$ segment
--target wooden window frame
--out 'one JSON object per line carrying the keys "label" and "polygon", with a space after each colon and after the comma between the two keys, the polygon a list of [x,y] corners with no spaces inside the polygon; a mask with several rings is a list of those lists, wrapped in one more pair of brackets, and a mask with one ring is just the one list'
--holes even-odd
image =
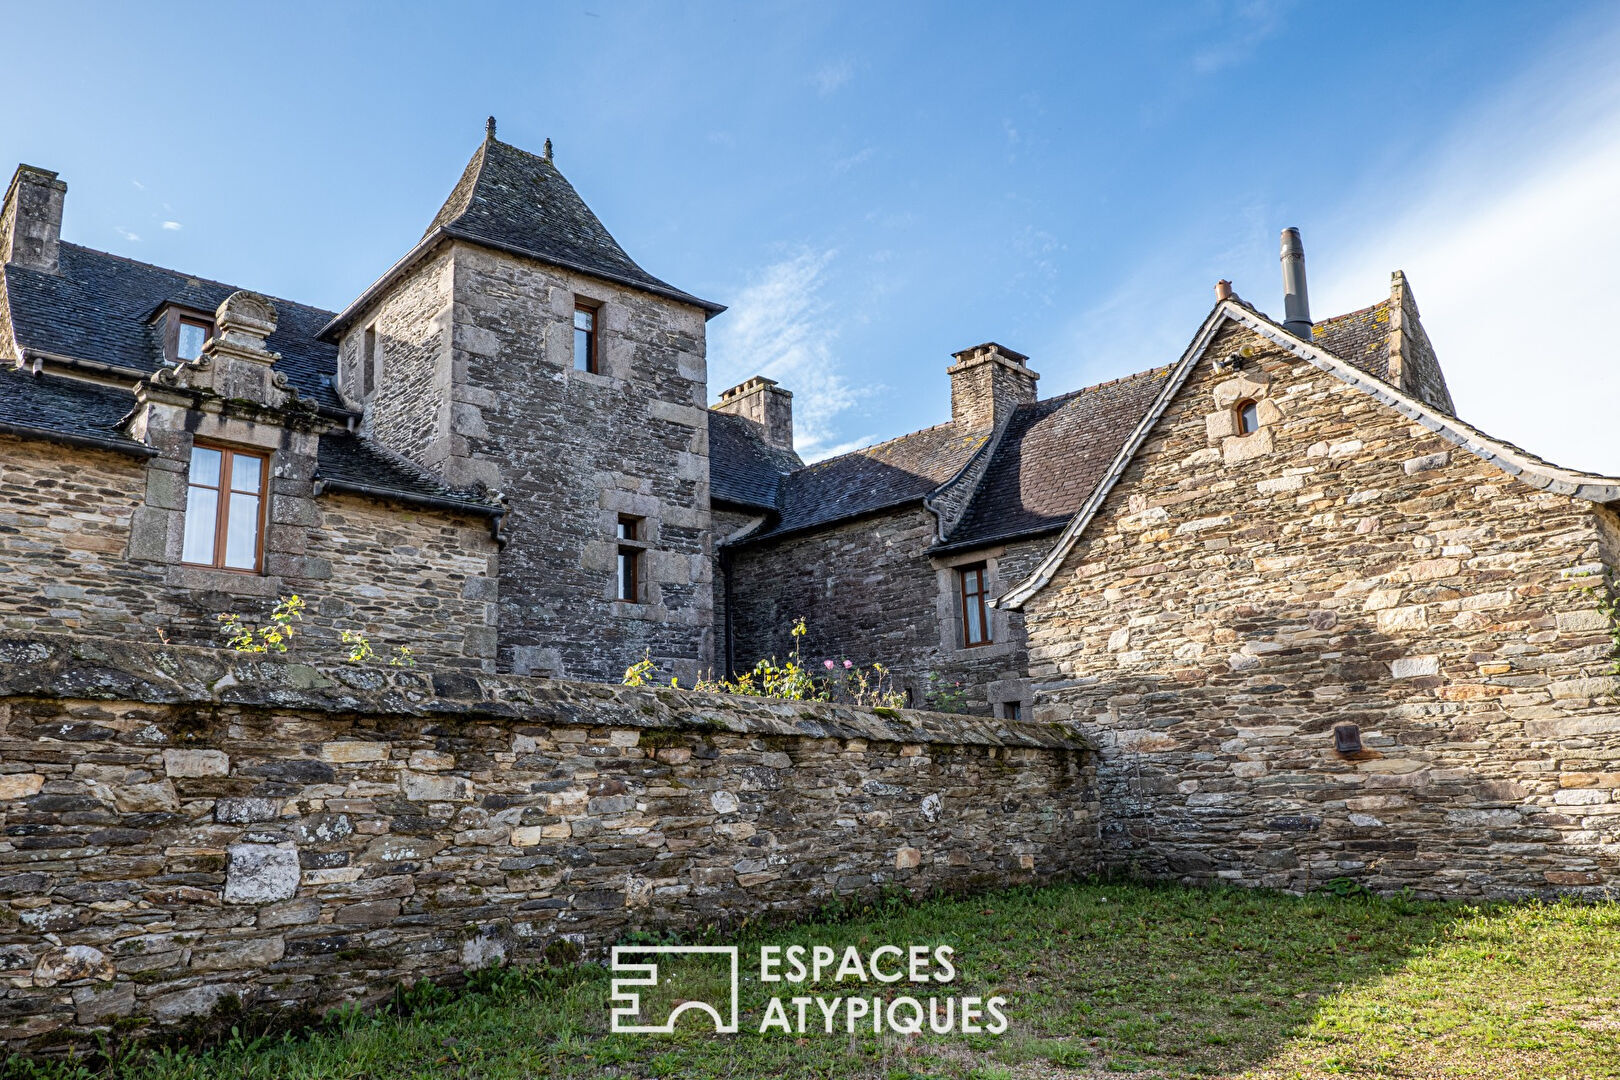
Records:
{"label": "wooden window frame", "polygon": [[176,365],[191,361],[182,361],[178,354],[178,343],[181,325],[191,325],[201,327],[205,332],[204,347],[215,335],[215,326],[212,320],[204,314],[193,313],[170,307],[167,311],[163,321],[163,351],[165,359],[171,364]]}
{"label": "wooden window frame", "polygon": [[641,596],[642,584],[641,561],[647,548],[642,538],[642,527],[646,519],[626,514],[621,514],[617,516],[616,527],[618,544],[615,569],[616,577],[615,584],[616,602],[642,604]]}
{"label": "wooden window frame", "polygon": [[[573,361],[574,370],[601,375],[600,332],[601,304],[576,296],[574,306],[574,316],[577,320],[578,313],[585,312],[591,315],[591,330],[581,331],[571,319],[571,330],[575,347]],[[587,352],[584,365],[580,363],[577,346],[578,336],[582,332],[586,334]]]}
{"label": "wooden window frame", "polygon": [[[196,440],[192,447],[213,450],[221,453],[219,485],[217,490],[214,537],[214,560],[209,563],[189,562],[182,558],[181,565],[219,570],[232,573],[258,575],[263,572],[264,548],[270,480],[270,453],[262,451],[245,450],[204,440]],[[261,461],[259,500],[255,539],[254,565],[251,569],[224,565],[229,522],[229,495],[234,459],[239,456],[257,458]],[[190,461],[188,456],[187,475],[187,492],[192,487],[213,488],[209,485],[193,483],[190,474]]]}
{"label": "wooden window frame", "polygon": [[[1259,430],[1258,403],[1256,399],[1246,398],[1237,402],[1233,408],[1235,429],[1238,435],[1247,435]],[[1247,409],[1252,407],[1256,410],[1255,422],[1253,427],[1249,427],[1244,420],[1244,414]]]}
{"label": "wooden window frame", "polygon": [[[989,593],[986,562],[955,567],[960,605],[961,619],[960,639],[964,648],[975,648],[994,644],[994,634],[990,619],[990,609],[985,601]],[[969,638],[971,625],[968,613],[972,607],[976,607],[983,639],[975,641]],[[970,592],[968,586],[969,574],[977,573],[978,591]]]}

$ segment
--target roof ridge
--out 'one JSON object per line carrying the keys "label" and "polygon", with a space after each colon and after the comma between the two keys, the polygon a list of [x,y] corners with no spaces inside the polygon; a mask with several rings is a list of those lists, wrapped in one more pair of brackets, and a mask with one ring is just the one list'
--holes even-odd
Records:
{"label": "roof ridge", "polygon": [[1390,299],[1386,298],[1365,307],[1341,314],[1317,320],[1314,325],[1318,326],[1324,323],[1335,322],[1369,313],[1375,310],[1389,305]]}
{"label": "roof ridge", "polygon": [[[794,472],[802,472],[810,470],[860,454],[930,432],[955,426],[954,420],[945,422],[898,435],[882,441],[848,451],[807,465]],[[982,429],[965,433],[965,435],[984,434],[988,435],[993,429]]]}
{"label": "roof ridge", "polygon": [[[120,261],[132,265],[184,277],[199,284],[216,286],[222,289],[245,291],[241,286],[216,279],[200,276],[176,269],[68,241],[61,241],[62,246]],[[330,316],[335,315],[330,310],[280,296],[262,293],[268,298],[279,303],[295,306],[316,314]]]}

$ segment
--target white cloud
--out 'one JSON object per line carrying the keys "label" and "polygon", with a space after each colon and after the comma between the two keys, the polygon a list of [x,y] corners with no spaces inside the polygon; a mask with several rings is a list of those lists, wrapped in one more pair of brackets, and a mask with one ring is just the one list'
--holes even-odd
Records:
{"label": "white cloud", "polygon": [[1326,312],[1357,307],[1380,295],[1393,268],[1406,270],[1460,415],[1485,430],[1567,467],[1620,475],[1620,439],[1615,439],[1613,413],[1620,396],[1620,343],[1608,324],[1620,291],[1620,74],[1613,64],[1620,26],[1551,54],[1443,144],[1434,164],[1400,185],[1419,194],[1398,209],[1363,204],[1348,211],[1376,227],[1357,236],[1348,253],[1322,274],[1321,303],[1313,287],[1313,309]]}
{"label": "white cloud", "polygon": [[846,59],[826,64],[816,71],[811,80],[820,95],[825,96],[830,95],[851,81],[854,75],[854,65],[850,60]]}
{"label": "white cloud", "polygon": [[875,147],[866,147],[852,155],[833,161],[833,170],[835,174],[841,174],[871,159],[875,153]]}
{"label": "white cloud", "polygon": [[840,372],[831,347],[838,334],[830,319],[829,306],[822,295],[827,269],[836,257],[836,250],[806,251],[763,268],[737,295],[736,301],[718,321],[709,349],[710,388],[713,395],[758,374],[775,380],[794,393],[795,446],[806,460],[815,460],[862,445],[867,439],[829,445],[836,433],[835,419],[860,397]]}
{"label": "white cloud", "polygon": [[127,228],[120,226],[115,226],[114,231],[126,241],[137,242],[141,240],[140,236]]}
{"label": "white cloud", "polygon": [[183,227],[180,222],[172,220],[164,220],[161,225],[164,230],[171,231],[180,231]]}
{"label": "white cloud", "polygon": [[1211,75],[1246,62],[1255,54],[1261,44],[1281,28],[1283,10],[1287,5],[1280,0],[1248,0],[1231,5],[1230,13],[1222,12],[1223,35],[1193,54],[1193,68],[1198,75]]}

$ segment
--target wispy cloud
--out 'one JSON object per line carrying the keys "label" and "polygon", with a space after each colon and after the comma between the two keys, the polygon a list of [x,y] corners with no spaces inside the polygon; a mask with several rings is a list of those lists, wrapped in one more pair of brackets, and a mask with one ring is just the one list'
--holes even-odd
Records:
{"label": "wispy cloud", "polygon": [[146,190],[146,185],[137,179],[132,178],[131,181],[132,186],[139,190]]}
{"label": "wispy cloud", "polygon": [[823,294],[827,271],[837,256],[836,250],[805,251],[765,267],[742,289],[717,326],[709,351],[710,388],[715,393],[757,374],[772,378],[794,393],[795,442],[801,456],[813,461],[864,444],[869,438],[833,444],[837,418],[858,401],[859,395],[840,372],[832,347],[838,334]]}
{"label": "wispy cloud", "polygon": [[1404,179],[1402,187],[1416,194],[1391,215],[1388,190],[1343,212],[1377,227],[1359,232],[1348,253],[1320,276],[1324,312],[1367,303],[1397,267],[1407,272],[1460,414],[1484,429],[1570,467],[1620,474],[1620,444],[1613,438],[1613,402],[1620,399],[1620,342],[1604,329],[1620,282],[1620,78],[1612,59],[1620,48],[1620,21],[1612,21],[1556,48],[1436,148],[1431,166]]}
{"label": "wispy cloud", "polygon": [[172,220],[164,220],[161,225],[162,229],[169,231],[180,231],[183,227],[180,222]]}
{"label": "wispy cloud", "polygon": [[1196,51],[1192,59],[1193,71],[1199,75],[1212,75],[1245,62],[1255,55],[1261,45],[1281,29],[1283,12],[1287,5],[1283,0],[1246,0],[1231,5],[1229,11],[1222,12],[1223,33],[1213,41]]}
{"label": "wispy cloud", "polygon": [[843,174],[871,159],[875,154],[875,147],[866,147],[851,155],[837,159],[833,163],[833,170],[835,174]]}
{"label": "wispy cloud", "polygon": [[125,240],[131,242],[138,242],[142,239],[138,234],[122,226],[115,226],[114,231]]}
{"label": "wispy cloud", "polygon": [[832,94],[852,80],[855,70],[853,62],[845,59],[824,65],[815,72],[811,80],[820,95],[825,96]]}

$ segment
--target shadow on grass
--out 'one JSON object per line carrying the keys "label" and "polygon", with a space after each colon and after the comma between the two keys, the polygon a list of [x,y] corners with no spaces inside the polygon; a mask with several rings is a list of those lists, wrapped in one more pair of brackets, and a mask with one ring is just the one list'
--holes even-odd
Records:
{"label": "shadow on grass", "polygon": [[[204,1053],[168,1051],[140,1056],[105,1074],[140,1080],[216,1077],[640,1077],[968,1077],[1088,1075],[1101,1070],[1176,1075],[1313,1075],[1374,1071],[1407,1061],[1423,1063],[1422,1075],[1595,1076],[1582,1062],[1620,1059],[1620,1023],[1606,1029],[1594,979],[1620,997],[1620,959],[1584,966],[1558,954],[1560,942],[1582,956],[1620,956],[1620,906],[1491,907],[1109,882],[1091,882],[930,902],[865,917],[752,932],[742,937],[741,1033],[721,1038],[691,1013],[672,1036],[608,1033],[609,972],[591,965],[537,977],[517,973],[487,980],[486,992],[435,1001],[393,1015],[348,1014],[307,1038],[243,1041]],[[879,945],[952,945],[957,978],[932,994],[1006,997],[1010,1027],[1005,1035],[874,1035],[867,1025],[826,1035],[813,1008],[810,1033],[758,1033],[768,997],[805,994],[804,988],[760,983],[754,957],[763,943],[858,947],[866,956]],[[906,987],[822,983],[822,994],[923,995]],[[689,994],[717,992],[701,979]]]}

